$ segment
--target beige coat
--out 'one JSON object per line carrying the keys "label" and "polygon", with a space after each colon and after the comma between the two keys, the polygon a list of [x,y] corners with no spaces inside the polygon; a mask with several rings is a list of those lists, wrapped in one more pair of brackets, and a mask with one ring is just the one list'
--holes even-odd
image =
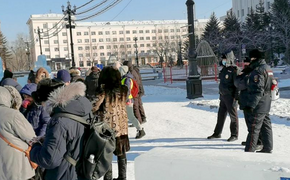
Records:
{"label": "beige coat", "polygon": [[[22,114],[20,113],[18,109],[12,109],[11,107],[19,108],[20,103],[19,98],[21,100],[20,94],[15,92],[16,89],[12,87],[9,87],[9,90],[13,90],[12,94],[4,87],[0,87],[0,133],[9,141],[15,145],[25,150],[28,148],[28,143],[35,135],[34,131],[32,127]],[[0,180],[26,180],[34,176],[35,174],[34,170],[32,169],[28,160],[24,153],[17,150],[7,145],[7,143],[0,138],[0,165],[1,163],[0,172]]]}

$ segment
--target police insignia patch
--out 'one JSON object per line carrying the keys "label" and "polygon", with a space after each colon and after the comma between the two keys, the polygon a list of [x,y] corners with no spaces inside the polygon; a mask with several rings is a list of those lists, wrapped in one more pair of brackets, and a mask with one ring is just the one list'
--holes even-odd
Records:
{"label": "police insignia patch", "polygon": [[258,75],[255,75],[254,78],[254,82],[258,82],[259,80],[259,79]]}
{"label": "police insignia patch", "polygon": [[229,77],[229,75],[226,75],[225,78],[228,79]]}

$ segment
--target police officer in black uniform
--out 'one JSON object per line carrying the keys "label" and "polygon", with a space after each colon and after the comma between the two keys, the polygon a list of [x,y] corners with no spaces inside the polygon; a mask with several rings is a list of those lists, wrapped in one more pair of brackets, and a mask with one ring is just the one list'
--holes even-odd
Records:
{"label": "police officer in black uniform", "polygon": [[[243,109],[245,121],[248,128],[248,130],[250,125],[249,121],[249,118],[251,114],[249,112],[245,111],[244,110],[247,104],[247,93],[248,95],[247,87],[249,74],[253,71],[253,69],[249,67],[250,62],[251,62],[250,58],[246,57],[244,60],[244,68],[240,74],[236,77],[235,81],[235,85],[238,89],[240,93],[239,94],[239,101],[238,101],[240,110],[241,109],[242,111]],[[258,144],[256,148],[256,150],[261,150],[263,146],[262,144],[261,137],[261,132],[258,140]],[[245,145],[246,145],[246,141],[244,141],[240,144]]]}
{"label": "police officer in black uniform", "polygon": [[217,122],[213,135],[212,135],[206,138],[210,139],[217,138],[221,138],[221,135],[226,118],[227,117],[227,113],[229,113],[231,121],[230,126],[231,135],[229,139],[226,141],[234,141],[238,139],[238,131],[239,127],[238,124],[237,105],[238,95],[238,91],[234,84],[234,81],[239,72],[239,70],[235,64],[235,57],[232,51],[230,51],[223,54],[221,64],[223,67],[219,74],[220,84],[219,83],[220,102],[220,106],[218,111],[218,115]]}
{"label": "police officer in black uniform", "polygon": [[245,100],[246,104],[245,105],[244,110],[249,116],[249,120],[248,133],[245,150],[247,152],[255,152],[260,133],[261,133],[263,145],[263,149],[256,152],[271,153],[273,148],[273,137],[272,132],[271,121],[269,115],[271,104],[271,87],[273,80],[273,72],[270,68],[266,63],[264,59],[261,59],[261,53],[258,49],[253,49],[249,54],[251,61],[249,66],[252,70],[249,74],[247,82],[247,95]]}

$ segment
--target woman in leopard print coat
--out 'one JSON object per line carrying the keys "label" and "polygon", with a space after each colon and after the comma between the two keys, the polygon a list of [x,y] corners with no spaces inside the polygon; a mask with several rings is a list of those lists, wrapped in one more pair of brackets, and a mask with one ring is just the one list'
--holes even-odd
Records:
{"label": "woman in leopard print coat", "polygon": [[[98,89],[96,100],[93,106],[93,113],[99,115],[99,120],[107,122],[116,132],[116,149],[114,153],[118,158],[118,171],[119,177],[115,180],[126,180],[126,169],[127,165],[126,152],[130,150],[130,147],[128,135],[128,119],[126,109],[126,98],[128,90],[127,86],[121,86],[121,76],[118,70],[117,70],[112,67],[106,67],[100,72],[99,83],[100,87]],[[112,180],[112,170],[109,170],[104,177],[104,180]]]}

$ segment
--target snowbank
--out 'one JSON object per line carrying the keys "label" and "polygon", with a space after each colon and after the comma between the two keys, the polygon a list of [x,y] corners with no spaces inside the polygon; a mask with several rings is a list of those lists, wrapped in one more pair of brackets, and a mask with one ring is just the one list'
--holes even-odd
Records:
{"label": "snowbank", "polygon": [[248,180],[278,180],[282,177],[290,177],[290,161],[284,157],[270,154],[265,154],[245,153],[238,151],[227,151],[225,152],[213,150],[205,150],[173,148],[156,148],[140,156],[135,159],[135,179],[140,180],[174,180],[178,179],[187,180],[191,180],[195,179],[202,180]]}

